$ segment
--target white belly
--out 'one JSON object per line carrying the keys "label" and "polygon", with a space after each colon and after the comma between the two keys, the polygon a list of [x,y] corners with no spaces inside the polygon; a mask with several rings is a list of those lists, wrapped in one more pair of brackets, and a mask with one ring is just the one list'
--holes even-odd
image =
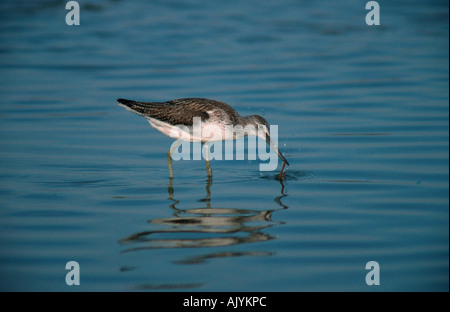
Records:
{"label": "white belly", "polygon": [[175,125],[175,126],[170,124],[150,117],[146,117],[151,126],[166,135],[174,139],[179,139],[183,141],[196,142],[221,141],[227,139],[234,139],[233,134],[228,133],[225,128],[216,125],[212,123],[204,122],[197,124],[193,126]]}
{"label": "white belly", "polygon": [[192,142],[209,142],[238,139],[248,135],[257,135],[256,130],[252,127],[246,127],[227,125],[221,124],[214,120],[209,120],[205,122],[200,122],[200,119],[194,121],[194,126],[174,125],[149,117],[144,117],[147,119],[151,126],[168,136],[174,139]]}

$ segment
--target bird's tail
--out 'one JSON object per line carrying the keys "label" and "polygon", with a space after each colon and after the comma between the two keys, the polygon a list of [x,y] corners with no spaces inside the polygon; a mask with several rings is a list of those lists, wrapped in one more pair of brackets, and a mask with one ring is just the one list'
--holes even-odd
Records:
{"label": "bird's tail", "polygon": [[138,102],[131,100],[129,100],[120,98],[118,99],[117,100],[117,101],[119,104],[124,105],[128,107],[130,107],[134,104]]}
{"label": "bird's tail", "polygon": [[157,104],[159,103],[150,103],[142,102],[131,100],[124,99],[118,98],[120,99],[117,99],[118,104],[122,106],[128,110],[134,113],[141,115],[145,115],[153,105]]}

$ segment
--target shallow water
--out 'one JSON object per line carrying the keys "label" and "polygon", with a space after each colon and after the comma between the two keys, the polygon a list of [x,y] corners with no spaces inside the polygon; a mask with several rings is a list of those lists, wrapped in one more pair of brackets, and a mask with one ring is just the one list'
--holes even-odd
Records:
{"label": "shallow water", "polygon": [[[287,1],[205,1],[154,1],[138,5],[123,1],[81,2],[81,26],[65,25],[65,1],[0,2],[0,53],[0,247],[0,289],[26,291],[131,291],[448,291],[449,245],[448,1],[418,1],[381,3],[381,26],[365,25],[366,10],[360,1],[326,3]],[[259,172],[259,160],[212,161],[213,178],[208,180],[204,161],[174,161],[174,179],[169,179],[166,154],[173,141],[150,127],[145,120],[115,104],[118,97],[152,101],[188,97],[208,97],[229,103],[243,115],[260,114],[279,129],[279,145],[291,165],[282,184],[276,177],[278,172]],[[72,259],[80,264],[80,286],[67,286],[65,264]],[[380,286],[368,286],[365,281],[369,260],[380,264]]]}

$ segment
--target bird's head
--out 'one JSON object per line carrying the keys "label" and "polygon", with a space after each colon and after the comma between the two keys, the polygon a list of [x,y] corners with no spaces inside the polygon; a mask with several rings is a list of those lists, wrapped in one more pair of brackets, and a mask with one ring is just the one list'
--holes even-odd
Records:
{"label": "bird's head", "polygon": [[254,134],[265,140],[275,151],[278,155],[280,159],[288,165],[290,164],[282,154],[275,142],[271,139],[270,134],[270,125],[267,121],[267,120],[262,117],[258,115],[251,115],[249,117],[254,125],[255,125],[257,133]]}

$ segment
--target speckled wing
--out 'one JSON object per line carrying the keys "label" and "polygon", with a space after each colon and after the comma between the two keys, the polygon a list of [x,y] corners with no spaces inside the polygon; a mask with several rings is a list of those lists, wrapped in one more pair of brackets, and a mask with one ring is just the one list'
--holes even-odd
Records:
{"label": "speckled wing", "polygon": [[208,112],[219,110],[224,112],[230,120],[228,121],[233,122],[238,115],[231,106],[225,103],[213,100],[198,98],[184,98],[163,102],[142,102],[123,99],[118,99],[117,102],[129,110],[145,117],[149,117],[174,125],[181,125],[192,126],[194,117],[200,117],[203,123],[211,117]]}
{"label": "speckled wing", "polygon": [[117,102],[129,110],[145,117],[149,117],[174,125],[181,125],[192,126],[194,117],[200,117],[202,121],[209,119],[209,114],[205,111],[203,111],[194,107],[183,107],[182,103],[177,101],[177,100],[165,102],[144,102],[122,99],[118,99]]}

